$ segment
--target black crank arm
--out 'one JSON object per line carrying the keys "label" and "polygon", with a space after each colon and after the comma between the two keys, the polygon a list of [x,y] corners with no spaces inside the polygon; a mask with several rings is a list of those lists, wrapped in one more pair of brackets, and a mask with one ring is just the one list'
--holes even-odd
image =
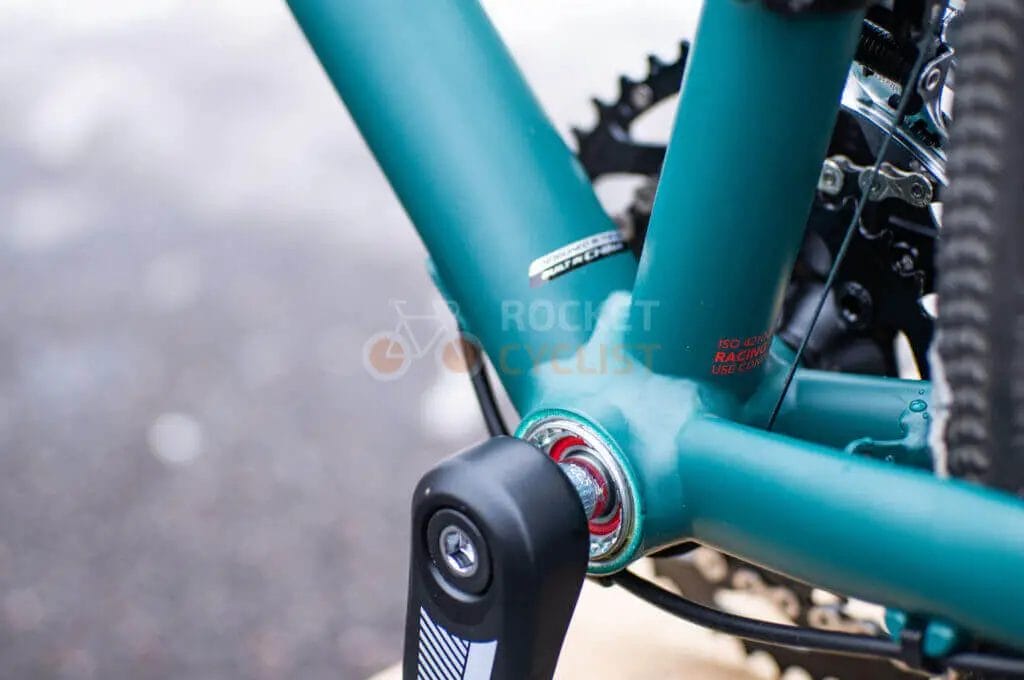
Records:
{"label": "black crank arm", "polygon": [[551,678],[587,568],[589,535],[581,499],[558,465],[529,443],[509,437],[497,437],[454,456],[423,476],[413,498],[412,547],[403,670],[405,680],[519,680]]}

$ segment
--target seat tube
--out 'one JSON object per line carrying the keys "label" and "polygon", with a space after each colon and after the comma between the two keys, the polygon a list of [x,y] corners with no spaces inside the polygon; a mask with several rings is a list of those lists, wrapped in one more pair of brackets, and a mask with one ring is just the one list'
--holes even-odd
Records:
{"label": "seat tube", "polygon": [[788,15],[767,9],[761,1],[714,0],[706,2],[682,90],[681,101],[656,197],[634,293],[630,324],[630,346],[641,349],[654,371],[704,381],[744,398],[755,388],[762,374],[776,319],[802,237],[863,20],[863,11],[821,12]]}

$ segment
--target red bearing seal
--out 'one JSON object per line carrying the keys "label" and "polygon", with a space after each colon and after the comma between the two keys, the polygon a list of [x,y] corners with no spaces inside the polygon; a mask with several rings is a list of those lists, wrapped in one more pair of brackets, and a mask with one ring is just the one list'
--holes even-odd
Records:
{"label": "red bearing seal", "polygon": [[[556,463],[570,463],[584,468],[598,484],[601,489],[601,495],[593,513],[593,518],[601,518],[605,515],[611,495],[606,476],[599,468],[585,458],[572,456],[571,452],[575,449],[589,450],[584,439],[577,436],[565,436],[556,441],[549,449],[548,454]],[[621,504],[610,518],[602,519],[591,519],[588,523],[588,529],[592,535],[602,536],[614,533],[622,524],[622,511]]]}

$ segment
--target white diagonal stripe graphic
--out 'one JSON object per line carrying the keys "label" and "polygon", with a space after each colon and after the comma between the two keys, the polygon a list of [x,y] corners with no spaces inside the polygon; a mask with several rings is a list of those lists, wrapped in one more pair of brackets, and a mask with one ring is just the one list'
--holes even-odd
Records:
{"label": "white diagonal stripe graphic", "polygon": [[433,676],[438,680],[462,680],[467,658],[467,652],[457,651],[451,639],[451,635],[431,619],[425,609],[420,608],[419,643],[419,671]]}
{"label": "white diagonal stripe graphic", "polygon": [[442,632],[437,624],[430,619],[421,608],[421,621],[426,627],[427,632],[433,633],[437,637],[439,642],[444,645],[451,656],[463,659],[468,651],[468,645],[458,644],[462,641],[446,632]]}
{"label": "white diagonal stripe graphic", "polygon": [[429,630],[420,631],[426,634],[421,639],[426,655],[432,660],[439,670],[449,676],[456,678],[461,678],[464,665],[464,661],[446,654],[431,635]]}
{"label": "white diagonal stripe graphic", "polygon": [[469,641],[451,633],[432,619],[425,609],[420,607],[417,680],[490,680],[497,648],[497,641]]}

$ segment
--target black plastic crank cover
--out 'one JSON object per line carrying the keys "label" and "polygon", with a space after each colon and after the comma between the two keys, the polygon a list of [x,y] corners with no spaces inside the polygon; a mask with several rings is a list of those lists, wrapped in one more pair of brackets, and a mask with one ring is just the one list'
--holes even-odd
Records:
{"label": "black plastic crank cover", "polygon": [[578,496],[557,465],[535,447],[519,439],[498,436],[446,460],[424,476],[416,488],[412,505],[412,547],[403,669],[403,678],[441,680],[522,680],[551,678],[586,571],[589,540],[586,518]]}

